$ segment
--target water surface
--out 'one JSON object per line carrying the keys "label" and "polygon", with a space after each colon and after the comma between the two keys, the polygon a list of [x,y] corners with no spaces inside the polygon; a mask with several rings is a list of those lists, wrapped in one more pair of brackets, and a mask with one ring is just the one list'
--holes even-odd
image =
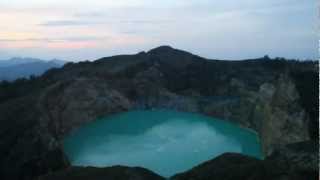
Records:
{"label": "water surface", "polygon": [[237,152],[257,157],[261,157],[261,152],[259,142],[256,134],[228,122],[197,114],[163,110],[156,110],[152,111],[132,111],[102,118],[86,125],[64,139],[64,145],[65,151],[73,165],[102,167],[115,165],[138,166],[147,168],[163,176],[168,177],[175,174],[189,169],[200,163],[213,158],[225,152]]}

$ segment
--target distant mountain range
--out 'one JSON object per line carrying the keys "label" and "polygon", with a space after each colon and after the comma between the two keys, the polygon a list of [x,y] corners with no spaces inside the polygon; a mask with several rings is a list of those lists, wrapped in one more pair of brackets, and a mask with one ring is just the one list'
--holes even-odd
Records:
{"label": "distant mountain range", "polygon": [[63,66],[66,62],[66,61],[55,59],[48,61],[40,59],[32,58],[22,58],[16,57],[8,60],[0,60],[0,81],[4,80],[11,81],[15,80],[19,78],[25,78],[29,77],[33,75],[37,76],[42,74],[49,69],[53,68],[57,68]]}

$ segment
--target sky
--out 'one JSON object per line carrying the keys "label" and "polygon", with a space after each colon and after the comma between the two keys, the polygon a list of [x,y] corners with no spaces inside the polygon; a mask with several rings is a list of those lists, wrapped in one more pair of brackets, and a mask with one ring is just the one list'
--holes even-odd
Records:
{"label": "sky", "polygon": [[261,57],[267,54],[272,57],[281,57],[301,59],[318,59],[319,36],[318,13],[319,8],[317,0],[184,0],[89,0],[0,0],[0,59],[4,59],[17,56],[50,59],[56,58],[71,61],[92,60],[107,56],[122,54],[132,54],[142,51],[146,51],[161,45],[169,45],[175,48],[182,49],[204,57],[215,59],[230,59],[234,60]]}

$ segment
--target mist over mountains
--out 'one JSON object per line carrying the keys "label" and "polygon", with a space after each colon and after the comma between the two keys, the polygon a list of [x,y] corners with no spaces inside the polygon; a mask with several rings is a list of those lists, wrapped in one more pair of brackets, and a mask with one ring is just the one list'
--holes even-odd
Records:
{"label": "mist over mountains", "polygon": [[56,59],[48,60],[50,61],[40,59],[32,58],[25,58],[16,57],[6,60],[0,60],[0,81],[6,80],[7,81],[11,81],[15,80],[19,78],[27,78],[31,76],[32,75],[37,76],[41,75],[46,71],[49,69],[54,68],[58,68],[62,66],[67,62],[65,61]]}

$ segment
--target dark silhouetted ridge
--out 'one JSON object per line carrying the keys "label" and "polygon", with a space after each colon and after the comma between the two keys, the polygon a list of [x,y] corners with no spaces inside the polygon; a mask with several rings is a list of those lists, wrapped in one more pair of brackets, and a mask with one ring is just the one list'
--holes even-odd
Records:
{"label": "dark silhouetted ridge", "polygon": [[173,55],[186,56],[190,56],[194,55],[190,53],[189,52],[178,49],[173,48],[170,46],[159,46],[159,47],[152,49],[149,51],[148,50],[148,54],[155,55]]}
{"label": "dark silhouetted ridge", "polygon": [[152,54],[155,53],[165,53],[174,51],[178,51],[170,46],[164,45],[165,46],[160,46],[156,48],[152,49],[149,51],[147,52]]}

